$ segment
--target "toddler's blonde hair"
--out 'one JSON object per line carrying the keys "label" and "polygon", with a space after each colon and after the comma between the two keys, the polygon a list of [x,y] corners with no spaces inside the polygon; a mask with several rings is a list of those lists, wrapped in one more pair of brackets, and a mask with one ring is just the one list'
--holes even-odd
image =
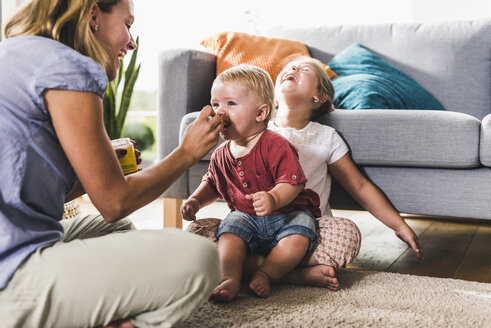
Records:
{"label": "toddler's blonde hair", "polygon": [[263,69],[252,65],[242,64],[230,68],[219,74],[214,81],[213,85],[218,82],[226,83],[227,82],[236,82],[244,84],[248,88],[255,93],[258,98],[263,104],[267,104],[270,109],[265,121],[269,121],[274,105],[274,84],[268,72]]}

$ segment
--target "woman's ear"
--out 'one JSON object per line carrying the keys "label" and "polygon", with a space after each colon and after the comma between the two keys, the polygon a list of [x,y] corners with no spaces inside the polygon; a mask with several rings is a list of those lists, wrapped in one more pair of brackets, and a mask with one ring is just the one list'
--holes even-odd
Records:
{"label": "woman's ear", "polygon": [[257,110],[256,121],[259,122],[265,121],[268,117],[271,110],[267,104],[261,104],[263,105],[259,106]]}
{"label": "woman's ear", "polygon": [[94,4],[91,9],[90,14],[89,24],[93,31],[97,29],[99,29],[95,27],[98,26],[97,20],[100,12],[100,10],[96,3]]}

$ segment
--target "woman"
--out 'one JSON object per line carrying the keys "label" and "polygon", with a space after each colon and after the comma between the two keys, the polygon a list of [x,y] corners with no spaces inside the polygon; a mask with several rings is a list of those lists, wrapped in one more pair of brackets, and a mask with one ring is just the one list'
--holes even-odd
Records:
{"label": "woman", "polygon": [[[131,222],[124,217],[155,199],[189,167],[195,163],[218,142],[218,134],[223,126],[209,105],[203,109],[199,119],[188,129],[181,145],[164,160],[145,170],[125,177],[105,131],[102,116],[102,100],[108,81],[115,79],[122,57],[136,46],[129,29],[134,20],[132,0],[31,0],[5,26],[6,39],[0,45],[0,133],[2,169],[0,175],[0,320],[5,327],[81,327],[105,325],[120,319],[117,324],[142,327],[171,326],[183,320],[208,296],[219,280],[218,256],[213,245],[204,239],[173,229],[162,231],[132,231]],[[101,215],[60,222],[64,202],[79,196],[86,191]]]}

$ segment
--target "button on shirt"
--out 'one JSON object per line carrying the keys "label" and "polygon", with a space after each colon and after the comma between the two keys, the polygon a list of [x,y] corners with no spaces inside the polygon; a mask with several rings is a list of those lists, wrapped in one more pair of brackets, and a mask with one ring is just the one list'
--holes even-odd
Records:
{"label": "button on shirt", "polygon": [[[238,210],[256,216],[251,200],[246,199],[245,195],[273,189],[279,183],[302,184],[307,181],[299,162],[296,150],[287,140],[278,134],[266,129],[256,144],[245,156],[235,159],[229,149],[229,141],[225,142],[216,149],[211,158],[209,169],[203,178],[228,205],[233,210]],[[319,197],[313,190],[304,189],[293,202],[271,213],[273,214],[284,213],[299,210],[308,210],[315,216],[320,216]]]}
{"label": "button on shirt", "polygon": [[57,242],[63,235],[63,228],[58,222],[62,217],[65,197],[73,188],[77,178],[56,136],[49,113],[44,104],[43,95],[46,90],[53,89],[93,92],[103,97],[107,86],[107,78],[101,66],[95,61],[52,39],[35,36],[16,36],[0,42],[0,161],[2,165],[0,172],[0,290],[4,288],[20,264],[40,246]]}

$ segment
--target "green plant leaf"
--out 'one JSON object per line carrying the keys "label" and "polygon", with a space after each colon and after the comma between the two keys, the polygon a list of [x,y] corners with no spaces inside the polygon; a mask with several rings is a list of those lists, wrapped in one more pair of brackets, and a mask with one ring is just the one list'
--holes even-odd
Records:
{"label": "green plant leaf", "polygon": [[118,75],[116,81],[116,85],[115,89],[117,90],[124,74],[124,68],[123,70],[124,64],[124,59],[120,60],[120,69],[118,71]]}
{"label": "green plant leaf", "polygon": [[[133,52],[130,61],[126,70],[125,75],[130,75],[130,77],[133,73],[134,68],[136,64],[136,59],[138,54],[139,46],[139,35],[135,40],[137,47]],[[126,89],[129,82],[125,77],[125,79],[124,88]]]}
{"label": "green plant leaf", "polygon": [[117,125],[118,129],[122,132],[124,125],[126,117],[131,101],[134,86],[139,74],[141,63],[134,72],[130,75],[125,75],[125,86],[122,93],[119,111],[117,115]]}
{"label": "green plant leaf", "polygon": [[116,104],[116,90],[114,82],[109,82],[108,85],[105,96],[103,100],[103,114],[104,122],[107,134],[113,140],[115,132],[115,126]]}
{"label": "green plant leaf", "polygon": [[[137,48],[133,52],[129,63],[125,70],[123,61],[121,61],[121,65],[116,79],[109,83],[103,101],[103,115],[105,128],[110,139],[116,139],[121,137],[127,114],[131,101],[134,86],[138,77],[141,65],[140,63],[135,69],[139,46],[139,36],[136,39]],[[119,104],[116,99],[118,92],[119,86],[124,78],[123,88]]]}

